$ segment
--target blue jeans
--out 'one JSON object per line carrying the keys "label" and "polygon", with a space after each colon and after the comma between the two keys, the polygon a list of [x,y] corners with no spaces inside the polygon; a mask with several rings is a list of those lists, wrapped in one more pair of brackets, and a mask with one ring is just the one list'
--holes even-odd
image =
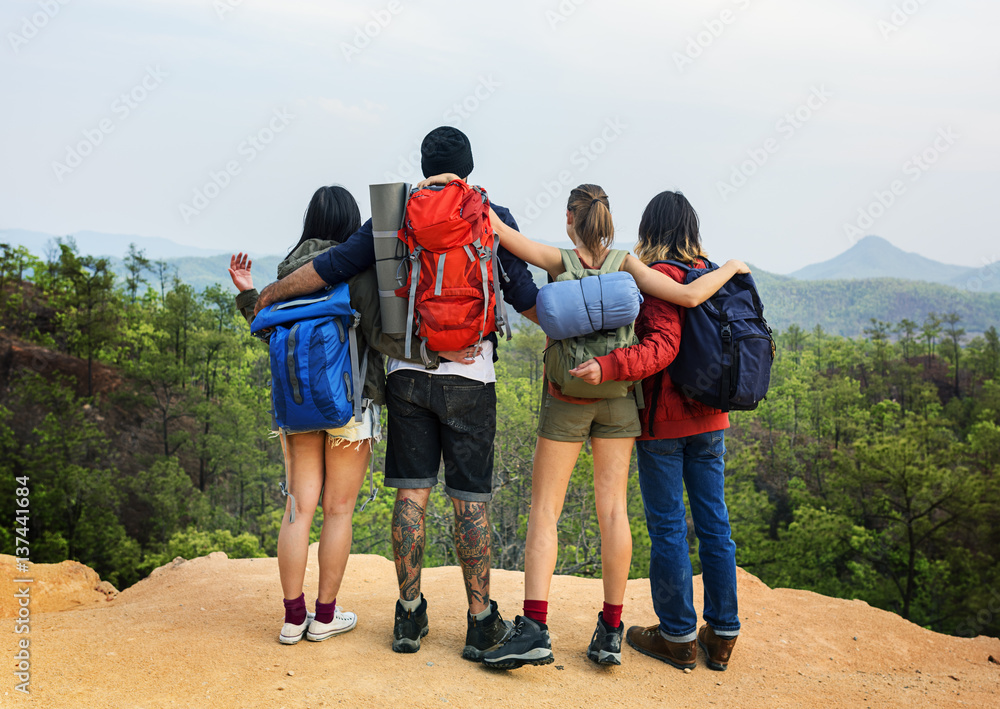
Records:
{"label": "blue jeans", "polygon": [[639,477],[648,530],[651,539],[650,580],[654,609],[660,621],[661,634],[672,642],[687,642],[696,639],[697,617],[693,604],[692,571],[689,554],[684,494],[686,487],[696,534],[699,540],[699,554],[703,571],[704,599],[704,619],[720,637],[733,637],[739,634],[735,553],[724,495],[725,472],[725,453],[724,432],[720,430],[683,438],[637,441]]}

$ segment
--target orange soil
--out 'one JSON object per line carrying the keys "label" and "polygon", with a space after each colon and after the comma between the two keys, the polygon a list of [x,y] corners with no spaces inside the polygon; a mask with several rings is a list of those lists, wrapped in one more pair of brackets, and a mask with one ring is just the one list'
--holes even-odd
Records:
{"label": "orange soil", "polygon": [[[429,603],[430,631],[417,654],[401,655],[391,652],[392,612],[397,593],[393,563],[377,556],[352,556],[338,602],[360,616],[356,630],[324,642],[282,646],[277,641],[282,609],[276,559],[231,560],[218,553],[190,561],[176,560],[114,597],[88,568],[72,563],[32,566],[31,698],[14,691],[15,678],[8,672],[2,689],[4,708],[31,704],[46,708],[285,707],[585,707],[589,706],[728,707],[1000,707],[1000,664],[1000,639],[983,637],[966,639],[936,634],[863,602],[831,599],[809,592],[769,588],[750,574],[739,572],[742,633],[727,673],[713,672],[702,663],[687,674],[624,647],[622,667],[602,668],[584,656],[600,608],[601,582],[561,576],[553,580],[549,617],[556,663],[508,672],[492,671],[462,659],[466,606],[460,571],[454,566],[424,570],[423,589]],[[491,590],[507,619],[520,612],[522,574],[494,570]],[[625,624],[654,624],[648,579],[628,584],[624,617]],[[13,634],[10,582],[0,612],[11,625],[1,645],[5,657],[12,658],[19,635]],[[316,595],[316,545],[310,549],[306,596],[311,608]],[[0,566],[13,580],[12,557],[0,557]],[[700,577],[695,578],[696,599],[701,595]]]}

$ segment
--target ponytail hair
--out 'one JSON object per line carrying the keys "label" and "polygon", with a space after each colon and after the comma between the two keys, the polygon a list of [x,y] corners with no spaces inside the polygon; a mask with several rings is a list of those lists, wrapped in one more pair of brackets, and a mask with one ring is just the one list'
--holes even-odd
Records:
{"label": "ponytail hair", "polygon": [[570,193],[567,206],[568,211],[573,215],[573,227],[584,246],[593,254],[599,254],[610,248],[614,238],[614,227],[607,194],[599,185],[583,184],[573,189]]}
{"label": "ponytail hair", "polygon": [[654,197],[646,207],[641,218],[638,232],[639,240],[634,249],[637,258],[647,265],[657,261],[674,260],[689,264],[707,256],[701,246],[698,215],[686,197],[680,192],[664,191]]}

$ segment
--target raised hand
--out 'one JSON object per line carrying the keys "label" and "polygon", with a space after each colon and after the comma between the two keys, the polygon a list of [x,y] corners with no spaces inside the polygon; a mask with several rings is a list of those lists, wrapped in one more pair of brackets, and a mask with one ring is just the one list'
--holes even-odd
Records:
{"label": "raised hand", "polygon": [[242,253],[231,256],[230,266],[228,270],[235,287],[241,292],[253,289],[254,287],[251,272],[252,261],[250,260],[249,255]]}

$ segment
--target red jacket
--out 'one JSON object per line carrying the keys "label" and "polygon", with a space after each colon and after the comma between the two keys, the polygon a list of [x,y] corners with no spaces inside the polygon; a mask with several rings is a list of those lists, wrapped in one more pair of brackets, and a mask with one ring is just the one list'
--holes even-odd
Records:
{"label": "red jacket", "polygon": [[[630,347],[617,349],[608,355],[596,358],[602,369],[602,380],[643,380],[643,395],[645,408],[641,409],[642,433],[638,440],[644,440],[686,437],[729,427],[728,414],[687,398],[673,384],[665,369],[677,356],[686,309],[651,296],[646,296],[634,325],[641,343]],[[652,267],[683,284],[685,273],[678,267],[659,264]]]}

